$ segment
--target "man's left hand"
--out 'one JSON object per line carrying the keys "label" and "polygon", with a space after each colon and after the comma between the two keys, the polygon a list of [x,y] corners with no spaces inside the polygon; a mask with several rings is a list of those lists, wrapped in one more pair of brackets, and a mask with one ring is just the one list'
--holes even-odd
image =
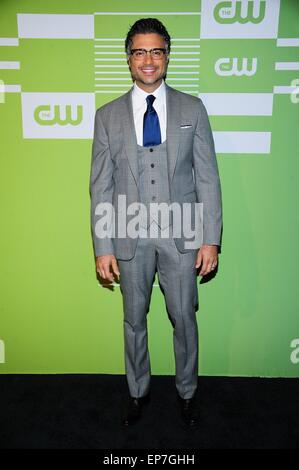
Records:
{"label": "man's left hand", "polygon": [[218,246],[216,245],[202,245],[198,252],[196,264],[196,268],[199,268],[202,264],[201,270],[199,274],[201,276],[205,275],[212,271],[217,267],[218,261]]}

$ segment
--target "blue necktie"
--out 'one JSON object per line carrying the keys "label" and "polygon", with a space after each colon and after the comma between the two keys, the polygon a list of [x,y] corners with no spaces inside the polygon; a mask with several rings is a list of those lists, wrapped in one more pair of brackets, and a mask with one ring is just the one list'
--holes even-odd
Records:
{"label": "blue necktie", "polygon": [[143,145],[144,147],[159,145],[161,142],[161,132],[160,128],[159,119],[157,113],[153,107],[153,103],[156,97],[152,95],[148,95],[146,99],[147,103],[147,109],[144,115],[143,126]]}

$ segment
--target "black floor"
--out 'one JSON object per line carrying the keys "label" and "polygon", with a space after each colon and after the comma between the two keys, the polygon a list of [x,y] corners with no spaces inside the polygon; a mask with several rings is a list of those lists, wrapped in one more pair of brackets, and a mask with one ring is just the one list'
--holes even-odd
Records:
{"label": "black floor", "polygon": [[199,429],[191,432],[182,429],[178,415],[174,378],[170,377],[152,376],[151,403],[145,411],[142,422],[128,429],[122,427],[120,418],[123,401],[127,393],[125,376],[101,375],[1,375],[0,380],[0,448],[5,449],[188,449],[290,449],[299,447],[299,379],[278,379],[199,377],[199,389],[201,417]]}

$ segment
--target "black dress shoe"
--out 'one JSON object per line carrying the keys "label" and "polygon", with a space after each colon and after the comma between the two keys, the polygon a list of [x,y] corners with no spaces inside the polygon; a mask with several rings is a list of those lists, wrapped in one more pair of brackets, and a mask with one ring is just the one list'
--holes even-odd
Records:
{"label": "black dress shoe", "polygon": [[134,424],[138,421],[139,421],[142,415],[142,410],[144,405],[147,405],[150,401],[150,394],[145,395],[147,396],[139,397],[133,397],[129,396],[124,412],[123,417],[123,425],[128,426]]}
{"label": "black dress shoe", "polygon": [[178,399],[180,407],[181,417],[184,426],[190,429],[195,429],[198,425],[199,414],[198,411],[198,403],[196,395],[189,399],[184,399],[178,395]]}

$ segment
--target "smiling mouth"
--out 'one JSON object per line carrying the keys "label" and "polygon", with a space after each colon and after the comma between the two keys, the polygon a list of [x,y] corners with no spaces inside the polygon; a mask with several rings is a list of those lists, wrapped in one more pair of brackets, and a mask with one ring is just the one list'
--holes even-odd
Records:
{"label": "smiling mouth", "polygon": [[148,74],[154,73],[155,71],[155,69],[151,68],[153,69],[141,69],[142,72]]}

